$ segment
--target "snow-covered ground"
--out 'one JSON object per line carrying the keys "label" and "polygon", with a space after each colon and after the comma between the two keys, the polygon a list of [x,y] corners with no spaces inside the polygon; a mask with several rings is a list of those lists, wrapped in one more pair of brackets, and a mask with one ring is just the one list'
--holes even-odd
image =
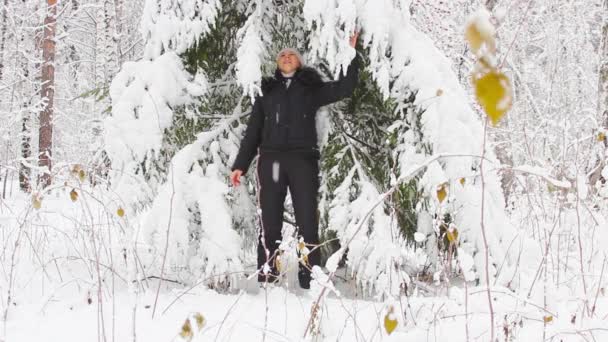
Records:
{"label": "snow-covered ground", "polygon": [[[31,298],[12,307],[5,328],[5,341],[90,341],[101,340],[112,341],[181,341],[180,332],[185,321],[190,318],[194,334],[193,341],[285,341],[314,341],[314,335],[303,338],[315,300],[314,289],[307,293],[291,292],[282,287],[270,287],[252,295],[243,291],[238,294],[220,294],[213,290],[195,289],[183,295],[184,289],[161,290],[154,315],[155,291],[151,289],[137,296],[127,291],[120,291],[103,302],[103,323],[99,315],[100,307],[95,299],[90,305],[83,293],[67,290],[50,298]],[[486,292],[481,288],[469,288],[468,304],[463,288],[451,287],[449,296],[427,297],[416,295],[399,303],[331,297],[324,300],[318,341],[488,341],[489,328]],[[557,337],[556,341],[581,341],[594,328],[595,341],[607,341],[608,330],[602,320],[595,322],[587,320],[585,326],[571,323],[565,301],[558,305],[558,312],[546,312],[535,304],[517,296],[506,289],[495,289],[494,298],[498,323],[496,329],[501,341],[512,341],[504,336],[505,331],[518,341],[543,341]],[[390,335],[385,332],[384,321],[388,306],[393,304],[399,324],[396,330]],[[608,301],[603,297],[598,303],[598,318],[608,314]],[[206,320],[200,332],[193,318],[199,312]],[[553,318],[543,331],[543,320]],[[468,326],[465,320],[468,305]]]}
{"label": "snow-covered ground", "polygon": [[[41,200],[41,209],[34,209],[28,196],[18,193],[2,203],[0,214],[3,241],[1,282],[2,340],[9,342],[26,341],[264,341],[488,341],[490,334],[490,315],[486,288],[472,284],[452,284],[414,281],[406,294],[395,299],[377,298],[361,292],[343,269],[339,269],[335,278],[336,291],[325,291],[321,298],[322,286],[315,281],[310,291],[301,290],[292,284],[263,287],[256,293],[240,290],[216,291],[204,285],[188,286],[165,282],[159,287],[158,279],[135,280],[129,252],[125,260],[120,250],[131,243],[120,236],[125,218],[108,219],[112,204],[102,195],[103,191],[80,188],[75,203],[69,197],[70,188],[60,187]],[[608,337],[605,319],[608,314],[608,301],[603,290],[593,297],[594,313],[589,317],[575,317],[581,310],[580,294],[565,290],[536,291],[529,297],[506,288],[494,287],[491,292],[495,321],[495,335],[502,341],[606,341]],[[385,317],[397,319],[397,328],[389,335],[386,330]],[[184,338],[180,334],[187,319],[191,321],[192,336]],[[311,312],[321,297],[317,319],[311,320]],[[196,318],[198,313],[205,319],[200,330]],[[11,280],[9,307],[5,305]]]}
{"label": "snow-covered ground", "polygon": [[[154,315],[155,293],[152,289],[138,295],[124,290],[103,301],[103,323],[99,315],[100,307],[95,299],[90,305],[85,294],[66,289],[49,297],[29,298],[11,308],[10,316],[5,325],[5,341],[86,341],[103,340],[112,341],[181,341],[179,334],[186,319],[191,318],[195,341],[262,341],[291,341],[312,340],[313,336],[303,337],[315,299],[315,288],[306,293],[291,292],[282,287],[268,287],[253,295],[245,292],[227,295],[199,288],[188,291],[174,288],[161,290]],[[382,321],[390,304],[384,302],[332,297],[325,300],[322,307],[319,341],[434,341],[438,340],[461,341],[487,341],[489,325],[485,291],[480,288],[469,288],[468,305],[465,301],[465,292],[460,288],[452,287],[449,296],[402,298],[402,302],[393,303],[399,324],[396,330],[388,337]],[[494,301],[500,329],[521,341],[551,340],[556,335],[559,341],[580,341],[588,330],[595,328],[595,341],[606,341],[608,331],[600,320],[595,326],[588,321],[585,326],[573,325],[565,307],[562,312],[547,312],[505,289],[495,289]],[[598,317],[608,315],[608,303],[605,298],[598,301]],[[193,318],[199,312],[206,320],[200,331]],[[543,332],[543,319],[554,315]],[[465,319],[467,304],[469,312],[467,326]]]}

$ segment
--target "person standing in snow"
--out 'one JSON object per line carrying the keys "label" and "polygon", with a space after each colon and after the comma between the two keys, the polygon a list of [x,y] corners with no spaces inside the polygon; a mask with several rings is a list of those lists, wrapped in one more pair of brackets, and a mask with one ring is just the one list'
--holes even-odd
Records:
{"label": "person standing in snow", "polygon": [[[341,73],[339,81],[323,82],[318,72],[314,69],[303,66],[302,56],[296,49],[286,48],[279,52],[276,59],[277,67],[273,78],[265,78],[262,82],[262,95],[256,98],[240,148],[232,167],[231,182],[234,186],[240,185],[240,177],[246,173],[254,157],[259,154],[257,165],[259,184],[259,204],[261,208],[262,229],[258,241],[258,282],[275,282],[279,273],[276,263],[283,222],[284,202],[288,188],[291,195],[299,235],[311,252],[307,256],[308,266],[301,260],[298,272],[298,278],[301,288],[309,289],[311,278],[310,269],[320,263],[319,249],[313,248],[319,244],[317,199],[319,184],[319,165],[320,153],[317,145],[316,112],[320,107],[333,103],[351,95],[358,81],[359,56],[355,56],[349,67],[345,76]],[[350,44],[354,49],[359,33],[355,33],[350,39]]]}

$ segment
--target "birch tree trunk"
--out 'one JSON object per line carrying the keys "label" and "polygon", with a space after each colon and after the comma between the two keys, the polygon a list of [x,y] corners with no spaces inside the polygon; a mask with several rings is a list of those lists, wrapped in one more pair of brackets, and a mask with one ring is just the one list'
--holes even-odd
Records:
{"label": "birch tree trunk", "polygon": [[19,185],[21,190],[25,192],[31,192],[31,184],[30,180],[31,174],[31,170],[27,163],[31,156],[31,140],[30,136],[31,128],[31,121],[28,113],[24,111],[22,119],[21,144],[21,156],[23,160],[20,164],[19,171]]}
{"label": "birch tree trunk", "polygon": [[[17,86],[17,92],[19,99],[19,106],[21,113],[21,134],[19,135],[20,147],[20,159],[18,175],[20,189],[25,192],[30,192],[32,188],[31,168],[32,162],[32,140],[33,124],[31,108],[33,99],[32,95],[37,91],[35,86],[31,84],[40,84],[40,75],[32,76],[32,70],[39,70],[40,63],[36,62],[33,69],[27,58],[17,58],[19,60],[15,66],[15,72],[20,74],[20,78],[35,81],[33,82],[20,82]],[[42,28],[37,28],[34,33],[33,44],[31,41],[27,31],[23,27],[34,26],[38,26],[39,22],[34,19],[23,16],[22,13],[27,13],[28,9],[26,6],[20,9],[19,14],[14,16],[15,32],[19,33],[15,39],[14,51],[18,56],[25,55],[32,56],[33,60],[38,61],[40,56],[42,37]],[[31,11],[37,13],[38,8],[37,6]]]}
{"label": "birch tree trunk", "polygon": [[4,0],[2,3],[1,14],[2,17],[1,22],[2,26],[0,30],[0,80],[4,79],[3,78],[4,64],[4,55],[5,45],[7,26],[8,26],[7,19],[8,4],[8,0]]}
{"label": "birch tree trunk", "polygon": [[123,23],[124,17],[123,10],[124,8],[122,0],[114,0],[115,26],[115,33],[114,37],[116,50],[117,59],[116,64],[117,62],[117,71],[121,67],[124,60],[122,45],[123,29]]}
{"label": "birch tree trunk", "polygon": [[[598,112],[598,119],[603,127],[604,132],[608,132],[608,0],[604,0],[602,5],[603,11],[601,26],[601,30],[600,43],[598,47],[599,60],[598,95],[598,102],[597,106]],[[599,181],[606,182],[600,174],[606,165],[608,153],[608,138],[604,137],[603,143],[604,145],[604,151],[599,157],[599,161],[590,173],[589,180],[589,184],[594,185]]]}
{"label": "birch tree trunk", "polygon": [[44,22],[44,33],[42,45],[43,60],[42,71],[42,79],[41,94],[44,104],[40,116],[39,141],[39,166],[43,167],[39,179],[39,184],[43,187],[47,187],[51,184],[52,156],[53,116],[53,112],[55,76],[54,62],[55,58],[55,49],[56,45],[55,41],[57,4],[57,0],[47,0],[47,13]]}
{"label": "birch tree trunk", "polygon": [[[600,59],[599,68],[599,85],[598,93],[599,97],[598,106],[600,117],[603,122],[604,129],[608,131],[608,0],[603,0],[603,18],[600,49],[599,52]],[[608,147],[608,139],[604,139],[605,146]]]}

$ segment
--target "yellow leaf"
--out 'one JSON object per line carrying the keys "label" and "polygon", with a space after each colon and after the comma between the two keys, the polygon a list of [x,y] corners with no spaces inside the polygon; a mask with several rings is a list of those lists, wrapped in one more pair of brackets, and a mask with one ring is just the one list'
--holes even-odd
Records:
{"label": "yellow leaf", "polygon": [[86,177],[86,173],[83,169],[79,170],[78,175],[81,182],[83,182],[84,181]]}
{"label": "yellow leaf", "polygon": [[125,212],[123,208],[121,207],[120,206],[117,210],[116,214],[120,217],[122,218],[125,214]]}
{"label": "yellow leaf", "polygon": [[74,189],[72,189],[70,193],[70,197],[73,202],[76,202],[78,198],[78,192]]}
{"label": "yellow leaf", "polygon": [[511,87],[509,79],[502,73],[496,71],[492,71],[474,80],[476,98],[490,119],[493,125],[496,125],[504,115],[511,107],[512,103]]}
{"label": "yellow leaf", "polygon": [[544,322],[547,323],[552,322],[553,318],[553,316],[549,315],[548,316],[544,316]]}
{"label": "yellow leaf", "polygon": [[40,209],[41,207],[41,200],[37,194],[33,196],[32,197],[32,206],[36,209]]}
{"label": "yellow leaf", "polygon": [[461,177],[459,181],[462,186],[464,186],[466,181],[464,177],[462,179]]}
{"label": "yellow leaf", "polygon": [[468,42],[470,45],[473,52],[477,52],[483,43],[483,39],[480,32],[474,24],[475,23],[471,23],[466,27],[465,32],[465,38]]}
{"label": "yellow leaf", "polygon": [[606,134],[603,132],[599,132],[597,136],[597,140],[600,142],[604,142],[606,139]]}
{"label": "yellow leaf", "polygon": [[445,199],[447,197],[447,193],[446,184],[443,184],[439,186],[437,190],[437,197],[440,203],[442,203]]}
{"label": "yellow leaf", "polygon": [[199,331],[204,327],[205,323],[205,319],[203,315],[197,312],[194,316],[195,320],[196,320],[197,326],[199,330]]}
{"label": "yellow leaf", "polygon": [[308,255],[303,255],[300,259],[301,263],[305,265],[310,266],[309,264]]}
{"label": "yellow leaf", "polygon": [[458,237],[458,230],[455,228],[451,228],[447,230],[447,238],[449,242],[454,243],[457,241]]}
{"label": "yellow leaf", "polygon": [[302,241],[298,243],[298,249],[299,251],[303,251],[305,247],[305,243]]}
{"label": "yellow leaf", "polygon": [[193,333],[190,321],[191,320],[187,319],[186,320],[183,325],[179,334],[180,336],[188,341],[191,341],[193,337]]}
{"label": "yellow leaf", "polygon": [[280,255],[277,255],[276,259],[275,260],[275,266],[276,270],[280,273],[282,271],[281,269],[282,267]]}
{"label": "yellow leaf", "polygon": [[473,52],[476,53],[482,46],[485,43],[490,51],[493,52],[495,51],[495,44],[494,37],[485,30],[480,30],[475,21],[471,21],[465,29],[465,38],[469,43]]}
{"label": "yellow leaf", "polygon": [[74,164],[72,168],[71,172],[76,175],[77,174],[78,174],[81,169],[81,166],[78,164]]}
{"label": "yellow leaf", "polygon": [[393,315],[394,308],[391,306],[388,311],[384,318],[384,326],[386,331],[389,335],[396,329],[397,325],[398,322],[392,317]]}

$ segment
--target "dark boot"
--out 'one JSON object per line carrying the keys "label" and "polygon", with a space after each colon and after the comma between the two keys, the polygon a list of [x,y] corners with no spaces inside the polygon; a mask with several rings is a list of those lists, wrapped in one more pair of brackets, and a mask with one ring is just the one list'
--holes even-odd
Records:
{"label": "dark boot", "polygon": [[304,266],[301,264],[299,265],[298,276],[299,284],[302,289],[310,289],[311,275],[310,271]]}

